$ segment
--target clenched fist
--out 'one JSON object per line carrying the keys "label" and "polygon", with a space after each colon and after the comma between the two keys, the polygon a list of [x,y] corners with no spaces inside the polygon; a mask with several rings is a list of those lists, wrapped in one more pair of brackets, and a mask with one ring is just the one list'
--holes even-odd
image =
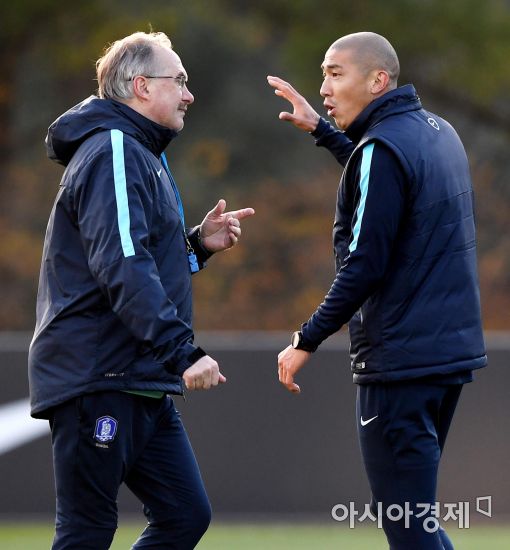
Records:
{"label": "clenched fist", "polygon": [[202,389],[207,390],[214,386],[226,382],[226,378],[220,373],[218,363],[209,356],[203,356],[183,373],[183,379],[188,390],[198,390]]}

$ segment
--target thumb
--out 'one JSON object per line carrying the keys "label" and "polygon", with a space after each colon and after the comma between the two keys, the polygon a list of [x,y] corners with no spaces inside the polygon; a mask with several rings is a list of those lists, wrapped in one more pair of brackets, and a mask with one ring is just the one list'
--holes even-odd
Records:
{"label": "thumb", "polygon": [[219,373],[219,382],[222,383],[226,383],[227,379],[226,378],[223,374]]}
{"label": "thumb", "polygon": [[295,120],[295,116],[288,112],[281,112],[279,115],[279,119],[281,120],[293,122]]}
{"label": "thumb", "polygon": [[226,208],[226,202],[224,199],[220,199],[217,204],[209,213],[211,215],[216,216],[220,216],[222,215]]}

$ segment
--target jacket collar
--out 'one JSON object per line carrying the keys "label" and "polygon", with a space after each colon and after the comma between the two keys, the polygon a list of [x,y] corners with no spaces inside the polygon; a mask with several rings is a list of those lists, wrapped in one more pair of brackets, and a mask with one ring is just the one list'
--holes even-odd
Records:
{"label": "jacket collar", "polygon": [[422,108],[420,100],[413,85],[409,84],[397,88],[387,93],[373,101],[362,111],[345,131],[345,133],[354,143],[358,143],[366,132],[377,123],[389,116],[409,111],[418,110]]}
{"label": "jacket collar", "polygon": [[153,122],[128,106],[124,104],[111,99],[101,99],[95,96],[91,96],[73,107],[57,118],[50,127],[46,139],[46,145],[48,157],[63,165],[67,165],[83,142],[91,136],[100,132],[116,129],[134,138],[154,154],[159,157],[171,140],[177,136],[177,132]]}
{"label": "jacket collar", "polygon": [[111,99],[105,100],[111,102],[113,109],[132,123],[132,130],[126,128],[125,132],[131,135],[141,143],[155,155],[159,157],[166,148],[172,139],[178,136],[178,131],[167,128],[150,120],[127,105],[117,101]]}

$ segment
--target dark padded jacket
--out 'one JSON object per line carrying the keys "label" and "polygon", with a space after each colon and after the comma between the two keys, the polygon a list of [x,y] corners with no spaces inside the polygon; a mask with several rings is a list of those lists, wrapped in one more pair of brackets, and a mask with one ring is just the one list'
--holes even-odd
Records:
{"label": "dark padded jacket", "polygon": [[445,120],[424,110],[413,86],[407,85],[392,91],[374,101],[363,111],[343,134],[322,119],[314,134],[318,145],[326,146],[345,167],[339,188],[333,236],[337,267],[336,277],[326,298],[302,329],[305,344],[313,348],[349,321],[352,369],[355,383],[369,383],[435,376],[449,376],[483,367],[487,363],[482,331],[476,253],[473,195],[468,162],[463,146],[456,132]]}
{"label": "dark padded jacket", "polygon": [[[51,125],[46,141],[49,157],[66,167],[47,227],[38,290],[36,327],[29,353],[29,376],[32,416],[45,417],[49,408],[80,394],[105,390],[158,390],[170,393],[182,393],[182,373],[204,353],[193,344],[191,274],[183,225],[170,179],[171,175],[162,163],[160,156],[176,133],[150,121],[127,106],[118,102],[91,97],[65,113]],[[207,255],[192,230],[190,240],[202,268]]]}

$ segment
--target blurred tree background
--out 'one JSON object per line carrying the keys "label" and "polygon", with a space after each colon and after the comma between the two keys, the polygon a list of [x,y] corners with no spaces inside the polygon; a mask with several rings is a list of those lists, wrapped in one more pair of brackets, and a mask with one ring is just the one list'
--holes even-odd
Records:
{"label": "blurred tree background", "polygon": [[482,299],[486,329],[510,329],[510,185],[510,102],[505,93],[510,83],[510,3],[506,0],[348,0],[260,0],[253,2],[230,0],[144,0],[90,0],[86,2],[58,2],[54,0],[18,0],[3,2],[0,8],[0,69],[0,285],[1,291],[0,330],[33,329],[36,289],[45,227],[63,169],[46,159],[43,140],[48,126],[57,116],[96,90],[94,63],[106,44],[137,30],[160,30],[168,33],[189,74],[195,104],[189,110],[183,132],[166,151],[184,199],[188,222],[198,223],[221,196],[230,207],[253,206],[258,214],[245,222],[243,243],[234,250],[212,259],[206,272],[194,279],[196,327],[202,329],[293,329],[309,316],[326,293],[334,275],[330,235],[340,168],[328,152],[315,148],[311,137],[278,120],[278,112],[288,108],[266,84],[266,74],[276,74],[294,83],[322,114],[320,65],[326,48],[340,35],[368,29],[389,37],[399,54],[402,67],[401,83],[414,82],[425,107],[448,119],[456,127],[468,151],[475,183]]}

